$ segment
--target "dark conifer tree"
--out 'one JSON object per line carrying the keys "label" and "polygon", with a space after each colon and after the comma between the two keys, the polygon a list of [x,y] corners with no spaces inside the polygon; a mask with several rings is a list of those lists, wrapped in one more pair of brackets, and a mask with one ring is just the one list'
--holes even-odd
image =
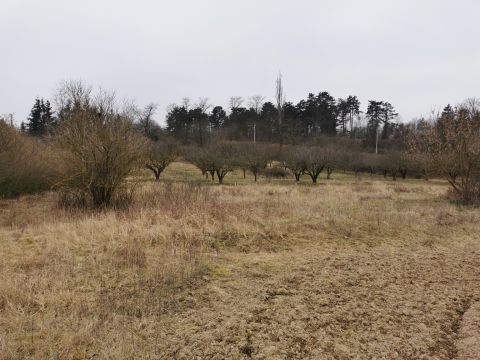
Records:
{"label": "dark conifer tree", "polygon": [[382,121],[383,125],[382,135],[382,139],[387,139],[392,132],[393,129],[395,125],[392,121],[395,119],[398,114],[395,110],[393,106],[388,102],[383,102],[382,110],[383,112],[383,117]]}
{"label": "dark conifer tree", "polygon": [[55,125],[55,120],[51,106],[49,100],[45,101],[42,99],[36,98],[33,106],[29,116],[26,124],[23,124],[24,127],[29,134],[33,136],[43,136]]}
{"label": "dark conifer tree", "polygon": [[455,111],[451,105],[449,103],[443,110],[441,116],[441,118],[448,118],[450,119],[454,117],[455,115]]}
{"label": "dark conifer tree", "polygon": [[209,123],[211,131],[218,130],[222,127],[223,127],[225,121],[227,117],[226,113],[222,107],[223,106],[215,106],[212,110],[211,114],[209,116]]}
{"label": "dark conifer tree", "polygon": [[169,110],[166,117],[167,128],[167,132],[174,136],[176,138],[182,140],[185,144],[189,142],[192,129],[191,119],[188,116],[188,111],[186,106],[173,105]]}
{"label": "dark conifer tree", "polygon": [[378,101],[370,100],[366,113],[368,121],[367,126],[367,144],[374,147],[377,139],[377,133],[381,124],[383,120],[383,101]]}
{"label": "dark conifer tree", "polygon": [[32,108],[26,125],[28,133],[33,136],[39,136],[43,135],[45,129],[42,122],[42,104],[41,99],[37,98]]}
{"label": "dark conifer tree", "polygon": [[316,99],[317,103],[317,109],[319,125],[321,130],[322,134],[331,135],[335,135],[337,127],[337,109],[335,100],[328,92],[324,91],[319,93]]}
{"label": "dark conifer tree", "polygon": [[274,134],[277,127],[278,116],[278,112],[276,106],[271,102],[265,102],[262,107],[260,119],[260,123],[258,129],[259,139],[261,139],[269,141],[273,139]]}
{"label": "dark conifer tree", "polygon": [[42,100],[42,113],[41,117],[42,123],[44,127],[44,131],[48,131],[52,129],[55,125],[55,119],[53,115],[54,113],[52,110],[50,102],[48,100],[44,102],[43,103],[43,98]]}
{"label": "dark conifer tree", "polygon": [[346,101],[350,126],[349,127],[351,137],[353,137],[354,122],[354,118],[359,116],[360,112],[360,102],[356,96],[349,95]]}
{"label": "dark conifer tree", "polygon": [[338,125],[341,129],[342,133],[342,135],[346,135],[347,131],[347,124],[349,117],[349,112],[348,101],[340,98],[337,102]]}

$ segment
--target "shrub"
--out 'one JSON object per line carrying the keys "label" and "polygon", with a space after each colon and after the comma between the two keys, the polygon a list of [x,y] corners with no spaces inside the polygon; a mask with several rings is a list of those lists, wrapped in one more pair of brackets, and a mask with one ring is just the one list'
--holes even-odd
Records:
{"label": "shrub", "polygon": [[118,112],[115,107],[114,96],[102,93],[95,97],[91,97],[85,104],[74,107],[66,112],[55,137],[55,141],[61,151],[63,162],[62,172],[56,187],[67,193],[83,194],[89,204],[97,208],[128,205],[133,192],[133,185],[125,181],[134,168],[140,164],[144,151],[144,142],[134,129],[132,120]]}
{"label": "shrub", "polygon": [[275,167],[269,167],[264,169],[262,172],[267,179],[284,179],[289,177],[289,175],[288,171],[284,168],[277,166],[273,166]]}
{"label": "shrub", "polygon": [[472,99],[458,106],[456,110],[450,113],[445,113],[433,124],[425,123],[409,138],[409,151],[415,157],[419,158],[428,170],[427,172],[446,178],[459,202],[465,204],[480,203],[480,107],[477,100]]}
{"label": "shrub", "polygon": [[0,197],[15,197],[25,194],[29,194],[50,189],[50,181],[54,174],[54,169],[52,151],[46,144],[21,133],[13,127],[0,120]]}

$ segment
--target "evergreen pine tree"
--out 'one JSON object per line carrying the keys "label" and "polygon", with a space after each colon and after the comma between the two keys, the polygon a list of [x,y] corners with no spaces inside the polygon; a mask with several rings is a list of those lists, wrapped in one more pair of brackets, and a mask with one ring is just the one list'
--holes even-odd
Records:
{"label": "evergreen pine tree", "polygon": [[398,114],[390,103],[384,101],[383,106],[383,121],[382,119],[383,124],[382,139],[387,139],[393,129],[395,124],[392,123],[392,122]]}
{"label": "evergreen pine tree", "polygon": [[55,125],[55,118],[53,117],[53,113],[50,102],[42,99],[37,98],[33,106],[28,119],[27,123],[23,125],[28,133],[33,136],[42,136]]}
{"label": "evergreen pine tree", "polygon": [[366,113],[368,121],[367,126],[367,143],[371,146],[375,146],[377,139],[378,134],[377,133],[381,124],[383,120],[383,101],[378,101],[370,100]]}
{"label": "evergreen pine tree", "polygon": [[28,118],[27,125],[28,133],[33,136],[41,136],[43,132],[42,119],[42,102],[37,98],[31,110],[30,114]]}
{"label": "evergreen pine tree", "polygon": [[360,102],[356,96],[354,96],[350,95],[346,100],[346,106],[348,110],[349,121],[350,125],[350,133],[351,137],[354,137],[354,118],[359,116],[360,112]]}
{"label": "evergreen pine tree", "polygon": [[47,131],[51,130],[51,129],[55,124],[55,120],[53,116],[53,113],[50,102],[47,99],[47,101],[43,103],[43,98],[42,100],[42,117],[41,115],[42,123],[44,128],[44,132]]}

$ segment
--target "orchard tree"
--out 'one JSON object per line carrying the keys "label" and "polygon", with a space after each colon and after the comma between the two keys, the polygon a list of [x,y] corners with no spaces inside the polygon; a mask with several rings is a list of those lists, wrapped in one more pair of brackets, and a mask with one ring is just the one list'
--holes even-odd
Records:
{"label": "orchard tree", "polygon": [[227,143],[210,146],[207,150],[207,156],[209,159],[211,168],[217,176],[219,184],[223,184],[224,179],[226,175],[234,170],[237,166],[238,161],[237,159],[238,155],[236,150],[234,146]]}
{"label": "orchard tree", "polygon": [[294,175],[297,182],[300,181],[301,175],[305,173],[306,166],[305,155],[305,151],[303,148],[295,146],[290,146],[282,150],[281,155],[282,162],[285,168],[289,169]]}
{"label": "orchard tree", "polygon": [[271,161],[273,153],[270,146],[259,144],[252,146],[249,144],[244,144],[239,150],[239,155],[241,166],[249,170],[254,176],[254,181],[257,182],[258,175],[266,168],[269,161]]}
{"label": "orchard tree", "polygon": [[162,173],[171,163],[175,161],[178,155],[178,151],[176,145],[160,142],[153,142],[153,141],[148,144],[146,151],[146,162],[145,166],[154,173],[155,180],[158,181]]}
{"label": "orchard tree", "polygon": [[305,147],[301,148],[301,154],[303,154],[304,161],[305,165],[304,173],[309,175],[313,183],[317,183],[317,179],[321,172],[326,168],[327,162],[325,154],[325,150],[317,146],[310,147]]}

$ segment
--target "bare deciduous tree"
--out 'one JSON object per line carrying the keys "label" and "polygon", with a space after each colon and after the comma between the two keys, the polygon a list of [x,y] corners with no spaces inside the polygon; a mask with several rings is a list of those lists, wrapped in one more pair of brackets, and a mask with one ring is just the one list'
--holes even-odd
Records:
{"label": "bare deciduous tree", "polygon": [[460,105],[452,115],[440,117],[434,124],[425,123],[409,138],[409,148],[411,155],[420,157],[424,161],[429,172],[446,178],[458,198],[466,204],[480,201],[480,107],[477,100],[471,99]]}
{"label": "bare deciduous tree", "polygon": [[154,126],[155,126],[155,122],[153,118],[153,117],[156,112],[158,108],[158,104],[152,103],[148,103],[143,109],[139,111],[138,117],[138,121],[145,136],[150,137]]}
{"label": "bare deciduous tree", "polygon": [[240,108],[244,101],[242,97],[240,96],[232,96],[234,97],[230,97],[229,102],[229,106],[231,110],[234,109]]}
{"label": "bare deciduous tree", "polygon": [[256,126],[257,118],[260,116],[263,103],[265,98],[263,96],[259,95],[255,95],[250,97],[249,106],[254,110],[256,115],[253,122],[253,139],[254,145],[256,142]]}
{"label": "bare deciduous tree", "polygon": [[304,174],[306,166],[304,149],[297,147],[288,147],[283,150],[281,154],[282,161],[283,165],[293,173],[297,182],[300,181],[301,175]]}
{"label": "bare deciduous tree", "polygon": [[155,180],[158,181],[163,171],[176,159],[178,155],[178,151],[175,145],[161,142],[150,142],[147,147],[146,168],[150,170],[154,173]]}
{"label": "bare deciduous tree", "polygon": [[214,175],[217,176],[219,184],[223,184],[224,179],[226,175],[234,170],[238,165],[238,152],[236,147],[228,143],[223,143],[200,148],[197,147],[193,147],[188,150],[186,156],[187,160],[196,165],[202,172],[202,174],[210,173],[213,182]]}
{"label": "bare deciduous tree", "polygon": [[345,168],[347,161],[347,154],[343,151],[332,146],[328,146],[330,147],[323,148],[323,155],[325,162],[325,168],[327,175],[327,179],[331,179],[331,174],[337,169]]}
{"label": "bare deciduous tree", "polygon": [[68,96],[60,103],[65,103],[71,95],[71,89],[75,90],[75,94],[82,94],[83,104],[68,111],[55,137],[55,141],[61,151],[64,162],[63,173],[59,181],[55,184],[57,188],[79,194],[90,198],[93,206],[98,207],[107,207],[115,204],[119,197],[131,193],[132,189],[125,180],[135,167],[139,165],[144,153],[143,142],[133,126],[133,119],[123,117],[117,109],[114,94],[102,91],[92,96],[84,84],[77,84],[72,89],[67,82],[67,88],[58,93]]}
{"label": "bare deciduous tree", "polygon": [[270,146],[258,144],[253,147],[248,144],[244,144],[238,151],[240,166],[249,170],[254,176],[254,181],[257,182],[258,175],[266,168],[268,163],[272,158],[272,152]]}

